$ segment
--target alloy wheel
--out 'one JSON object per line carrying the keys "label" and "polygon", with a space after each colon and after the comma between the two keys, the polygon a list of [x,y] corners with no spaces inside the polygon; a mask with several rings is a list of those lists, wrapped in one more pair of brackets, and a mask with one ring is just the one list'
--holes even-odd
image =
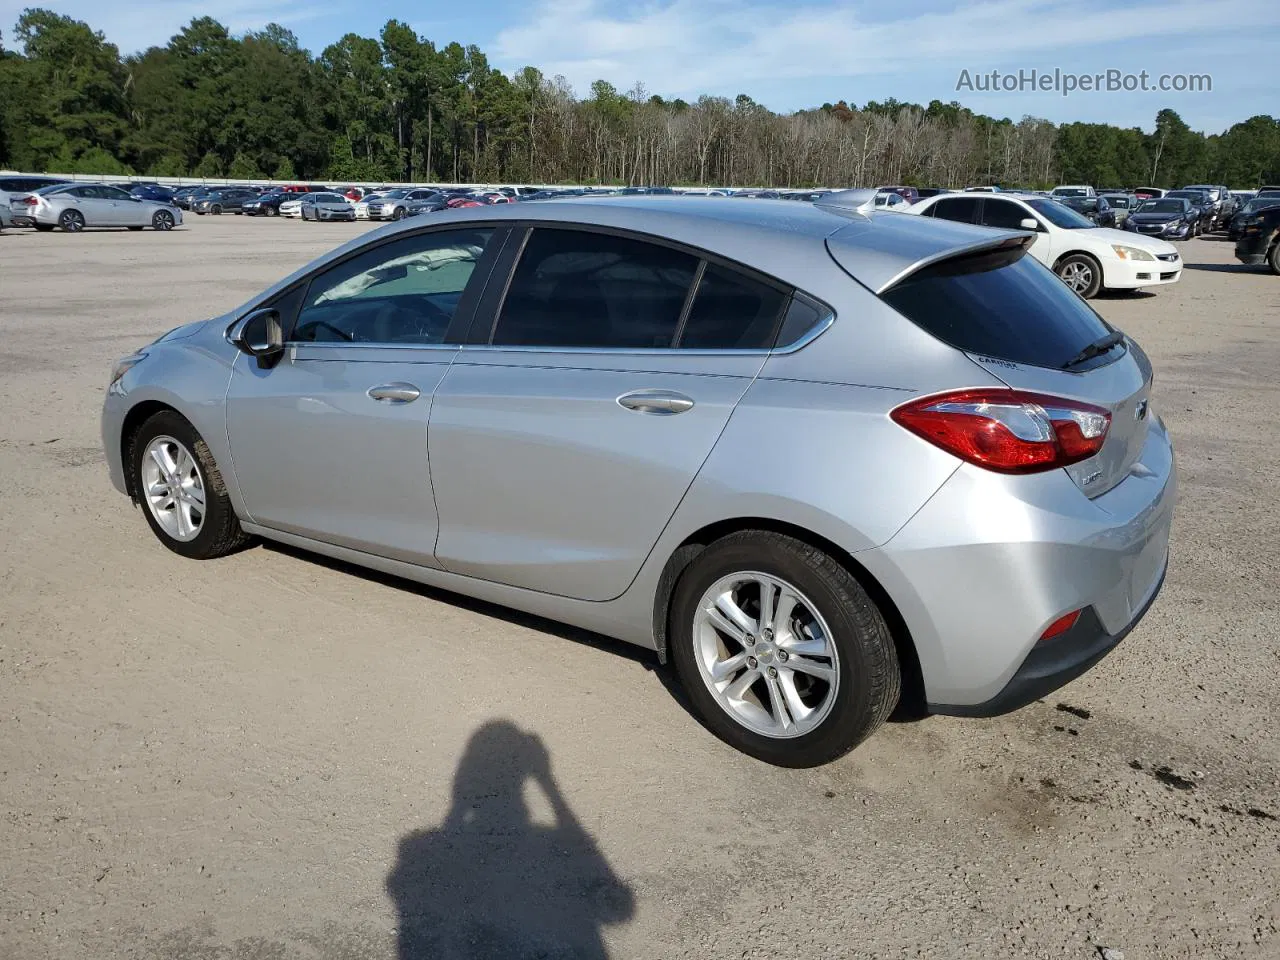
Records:
{"label": "alloy wheel", "polygon": [[156,213],[153,218],[153,226],[156,230],[163,231],[169,231],[174,227],[175,223],[173,215],[167,211],[161,210]]}
{"label": "alloy wheel", "polygon": [[169,536],[179,541],[189,541],[198,536],[205,518],[206,491],[203,477],[196,460],[182,443],[170,436],[161,435],[148,444],[141,461],[141,488],[152,517]]}
{"label": "alloy wheel", "polygon": [[86,224],[83,217],[78,211],[70,210],[63,213],[60,219],[60,225],[65,232],[80,232]]}
{"label": "alloy wheel", "polygon": [[755,733],[774,738],[794,738],[811,732],[827,718],[836,702],[839,679],[838,653],[829,628],[815,605],[795,586],[775,576],[757,572],[740,572],[721,578],[703,594],[694,617],[693,636],[695,659],[703,681],[720,707],[736,722]]}
{"label": "alloy wheel", "polygon": [[1060,272],[1061,279],[1076,293],[1080,294],[1089,289],[1093,281],[1093,272],[1089,264],[1079,261],[1074,261],[1065,265]]}

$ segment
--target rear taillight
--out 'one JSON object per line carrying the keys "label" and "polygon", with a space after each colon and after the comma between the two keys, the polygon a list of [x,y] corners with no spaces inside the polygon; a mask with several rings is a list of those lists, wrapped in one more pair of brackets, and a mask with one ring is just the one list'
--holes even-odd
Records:
{"label": "rear taillight", "polygon": [[1103,408],[1064,398],[1007,389],[975,388],[933,395],[902,405],[890,413],[895,422],[931,443],[972,464],[1001,473],[1032,473],[1061,467],[1090,458],[1102,449],[1110,423],[1110,413]]}
{"label": "rear taillight", "polygon": [[39,198],[34,196],[27,196],[29,197],[23,198],[22,202],[30,206],[34,206],[39,204]]}

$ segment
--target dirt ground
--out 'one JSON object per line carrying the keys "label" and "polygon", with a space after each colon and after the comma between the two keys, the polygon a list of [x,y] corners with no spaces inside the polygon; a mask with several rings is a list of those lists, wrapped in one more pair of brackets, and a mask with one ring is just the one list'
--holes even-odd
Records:
{"label": "dirt ground", "polygon": [[941,718],[889,725],[848,758],[814,771],[775,770],[732,751],[700,728],[649,655],[624,645],[269,545],[212,563],[183,561],[157,544],[139,512],[108,485],[97,416],[111,361],[180,323],[222,312],[365,226],[224,218],[195,217],[177,233],[0,234],[0,959],[432,960],[451,957],[718,958],[1095,957],[1103,944],[1132,959],[1280,957],[1280,643],[1280,484],[1280,278],[1237,265],[1225,240],[1195,240],[1182,246],[1189,267],[1176,287],[1096,301],[1102,314],[1142,342],[1156,365],[1156,407],[1174,432],[1182,480],[1167,588],[1145,621],[1094,671],[1043,702],[994,721]]}

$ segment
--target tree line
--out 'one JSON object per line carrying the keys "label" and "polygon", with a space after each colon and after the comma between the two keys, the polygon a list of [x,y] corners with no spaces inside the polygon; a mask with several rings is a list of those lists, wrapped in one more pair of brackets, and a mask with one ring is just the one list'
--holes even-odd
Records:
{"label": "tree line", "polygon": [[1280,120],[1257,115],[1213,136],[1191,130],[1172,109],[1159,111],[1152,132],[1099,124],[988,117],[952,103],[869,102],[859,108],[843,100],[788,114],[775,113],[747,96],[667,100],[638,83],[625,92],[600,79],[581,95],[561,77],[549,78],[530,65],[509,76],[491,66],[479,47],[436,43],[392,19],[375,39],[349,33],[313,57],[289,30],[275,24],[236,37],[212,17],[195,18],[164,46],[125,56],[89,25],[45,9],[25,10],[6,47],[0,34],[0,166],[29,171],[207,177],[432,182],[495,182],[771,186],[906,185],[954,187],[976,184],[1041,187],[1060,182],[1126,186],[1220,182],[1243,188],[1280,181]]}

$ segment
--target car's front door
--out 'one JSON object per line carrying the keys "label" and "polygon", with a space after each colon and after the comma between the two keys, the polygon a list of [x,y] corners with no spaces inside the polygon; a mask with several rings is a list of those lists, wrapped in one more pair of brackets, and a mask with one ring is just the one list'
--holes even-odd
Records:
{"label": "car's front door", "polygon": [[476,226],[402,236],[374,246],[332,265],[280,298],[281,317],[288,326],[286,353],[275,366],[264,370],[250,356],[237,357],[227,396],[227,425],[236,480],[250,520],[264,526],[416,564],[433,566],[437,526],[427,446],[427,423],[433,396],[458,348],[449,344],[469,320],[489,265],[494,228]]}
{"label": "car's front door", "polygon": [[429,436],[432,476],[441,526],[436,558],[448,571],[590,601],[620,596],[631,583],[720,435],[732,411],[764,362],[790,291],[734,268],[703,263],[697,255],[637,237],[538,226],[528,238],[505,292],[495,277],[477,315],[480,342],[464,346],[435,394]]}
{"label": "car's front door", "polygon": [[113,225],[120,226],[144,226],[150,223],[147,209],[141,201],[122,190],[109,187],[102,187],[105,196],[112,206]]}

